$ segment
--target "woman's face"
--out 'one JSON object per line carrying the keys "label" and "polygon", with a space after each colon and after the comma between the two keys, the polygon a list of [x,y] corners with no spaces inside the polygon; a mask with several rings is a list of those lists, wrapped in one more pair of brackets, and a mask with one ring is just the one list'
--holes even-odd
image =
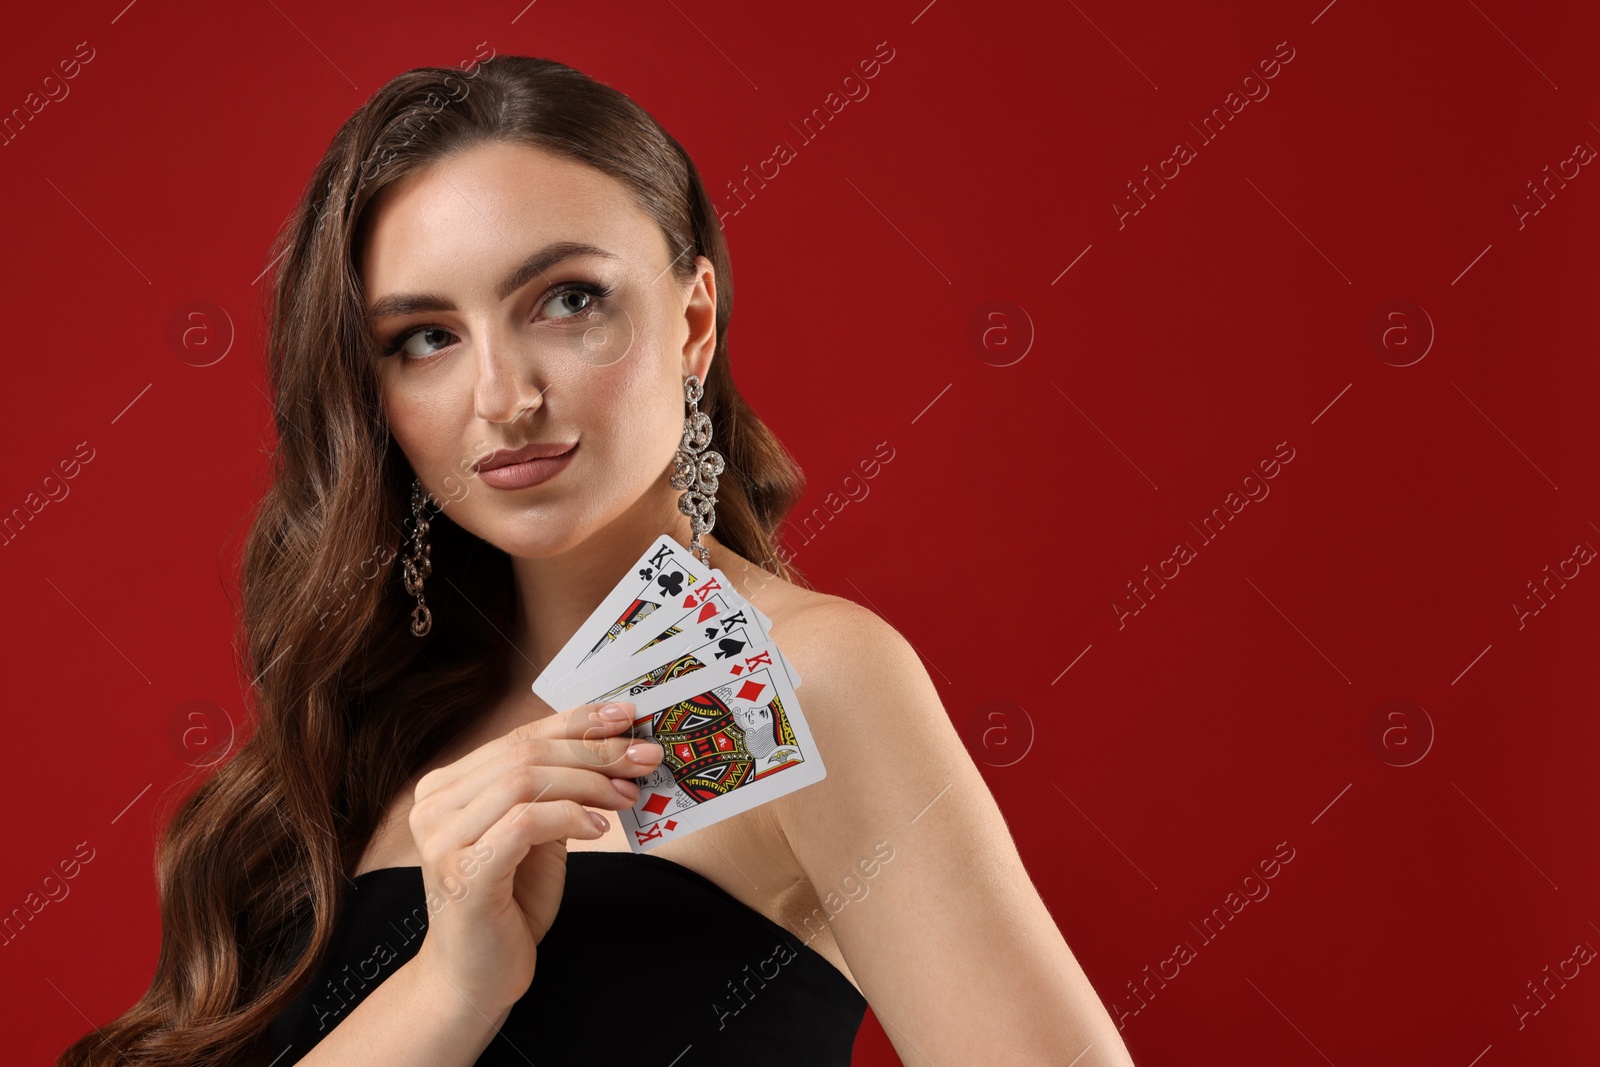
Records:
{"label": "woman's face", "polygon": [[[658,224],[638,207],[623,184],[582,163],[530,146],[494,142],[459,153],[388,186],[374,204],[359,267],[377,349],[379,386],[390,430],[422,482],[457,524],[513,555],[535,557],[562,552],[624,512],[667,476],[684,428],[684,377],[693,372],[705,380],[714,348],[714,277],[709,259],[696,257],[697,275],[684,285],[667,269],[674,256]],[[491,453],[531,445],[576,446],[551,477],[537,484],[508,488],[505,474],[481,477],[475,467]],[[570,255],[562,244],[594,246]]]}

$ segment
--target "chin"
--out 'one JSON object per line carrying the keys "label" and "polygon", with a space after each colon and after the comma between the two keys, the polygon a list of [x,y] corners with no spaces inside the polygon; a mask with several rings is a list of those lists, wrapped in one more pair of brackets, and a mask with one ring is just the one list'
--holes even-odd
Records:
{"label": "chin", "polygon": [[[580,534],[575,536],[570,531],[565,537],[549,532],[501,528],[495,536],[482,538],[513,557],[532,559],[542,558],[562,554],[581,542],[584,536]],[[554,526],[571,531],[571,525],[566,523],[556,523],[547,516],[536,520],[529,519],[529,525],[544,526]]]}

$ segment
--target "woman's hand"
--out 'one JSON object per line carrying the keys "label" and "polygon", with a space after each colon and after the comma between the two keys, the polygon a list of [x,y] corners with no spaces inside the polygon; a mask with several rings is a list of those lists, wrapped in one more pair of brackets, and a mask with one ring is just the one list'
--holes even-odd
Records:
{"label": "woman's hand", "polygon": [[408,823],[422,859],[422,872],[429,904],[429,926],[417,958],[491,1019],[508,1008],[532,985],[537,949],[558,912],[565,881],[566,838],[600,838],[609,824],[584,806],[617,810],[632,806],[640,792],[631,779],[650,773],[663,754],[655,742],[637,742],[626,734],[635,706],[624,701],[621,716],[613,720],[598,714],[601,704],[588,704],[525,724],[419,779]]}

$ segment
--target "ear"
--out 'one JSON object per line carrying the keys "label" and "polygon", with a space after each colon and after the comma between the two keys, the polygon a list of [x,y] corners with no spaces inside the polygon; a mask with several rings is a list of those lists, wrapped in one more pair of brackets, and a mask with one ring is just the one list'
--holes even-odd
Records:
{"label": "ear", "polygon": [[680,377],[696,374],[702,383],[706,381],[715,352],[716,342],[716,290],[714,265],[706,256],[696,256],[697,272],[687,291],[684,315],[688,328],[688,334],[681,353]]}

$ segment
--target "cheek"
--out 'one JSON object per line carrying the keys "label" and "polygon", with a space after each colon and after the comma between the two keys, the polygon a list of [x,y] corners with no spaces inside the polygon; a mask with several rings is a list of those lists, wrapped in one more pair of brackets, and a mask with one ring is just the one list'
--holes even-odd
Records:
{"label": "cheek", "polygon": [[448,388],[434,388],[411,383],[401,385],[385,382],[380,393],[389,428],[396,442],[413,466],[434,489],[435,494],[447,500],[457,500],[465,491],[471,465],[482,453],[458,455],[454,449],[460,439],[464,416],[457,408]]}
{"label": "cheek", "polygon": [[579,425],[584,432],[603,432],[609,446],[624,464],[657,467],[668,465],[681,439],[685,409],[682,381],[676,376],[676,362],[657,350],[643,353],[592,374],[585,390],[583,421]]}
{"label": "cheek", "polygon": [[408,388],[388,388],[384,394],[384,404],[390,429],[399,445],[415,463],[421,465],[429,465],[428,442],[439,440],[435,430],[438,420],[436,405],[429,402],[427,395]]}

